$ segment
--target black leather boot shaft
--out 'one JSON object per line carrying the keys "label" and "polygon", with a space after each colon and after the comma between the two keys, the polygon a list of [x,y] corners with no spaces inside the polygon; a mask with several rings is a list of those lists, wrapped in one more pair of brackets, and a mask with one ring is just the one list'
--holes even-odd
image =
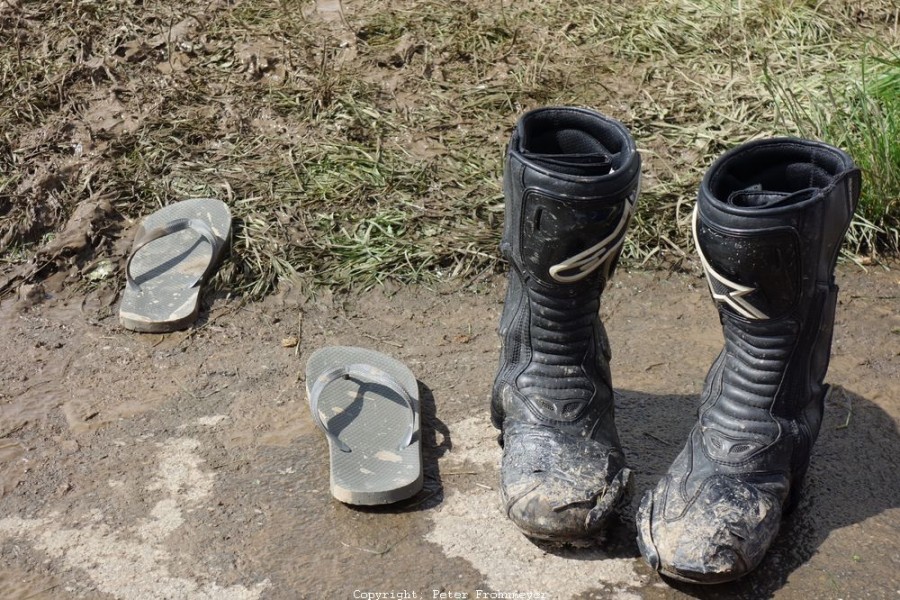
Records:
{"label": "black leather boot shaft", "polygon": [[510,266],[509,284],[500,327],[502,351],[492,396],[492,420],[503,432],[502,494],[508,514],[526,534],[545,539],[564,540],[584,538],[598,532],[625,492],[628,476],[614,424],[609,345],[598,314],[600,295],[615,267],[638,194],[641,162],[633,141],[623,125],[594,112],[575,108],[544,108],[523,115],[510,141],[504,175],[506,206],[504,234],[501,249]]}
{"label": "black leather boot shaft", "polygon": [[828,366],[837,293],[833,275],[839,249],[859,197],[860,175],[848,154],[823,143],[794,139],[768,139],[743,145],[722,156],[710,169],[702,183],[693,219],[694,239],[724,331],[725,347],[706,378],[698,420],[684,449],[657,487],[644,497],[639,513],[639,544],[648,563],[670,577],[701,583],[713,583],[735,579],[756,568],[778,531],[782,514],[796,501],[821,422],[827,386],[822,383]]}

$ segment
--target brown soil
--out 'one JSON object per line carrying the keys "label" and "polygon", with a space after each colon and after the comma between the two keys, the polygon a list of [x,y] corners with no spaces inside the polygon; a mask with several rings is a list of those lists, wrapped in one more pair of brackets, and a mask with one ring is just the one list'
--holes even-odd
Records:
{"label": "brown soil", "polygon": [[[434,592],[542,592],[549,598],[894,598],[900,588],[900,483],[897,478],[900,407],[900,321],[897,311],[900,282],[896,270],[843,267],[838,274],[842,288],[829,380],[835,385],[799,510],[790,517],[761,568],[742,582],[713,588],[669,587],[643,564],[635,547],[633,513],[638,498],[668,466],[692,425],[700,384],[722,341],[703,278],[679,274],[620,272],[605,297],[602,311],[613,345],[619,429],[637,479],[635,501],[599,548],[564,549],[537,546],[519,534],[499,510],[497,483],[500,451],[488,419],[488,396],[500,344],[495,332],[502,304],[503,279],[489,279],[461,290],[413,288],[381,289],[349,296],[306,298],[288,285],[259,304],[212,297],[195,330],[164,335],[136,335],[117,326],[115,298],[98,293],[69,297],[33,287],[28,296],[0,305],[0,470],[0,596],[7,598],[341,598],[360,592],[408,592],[432,599]],[[302,378],[305,359],[315,348],[336,344],[361,345],[387,352],[406,362],[420,381],[425,417],[425,491],[400,507],[357,510],[334,501],[329,494],[326,442],[308,416]]]}

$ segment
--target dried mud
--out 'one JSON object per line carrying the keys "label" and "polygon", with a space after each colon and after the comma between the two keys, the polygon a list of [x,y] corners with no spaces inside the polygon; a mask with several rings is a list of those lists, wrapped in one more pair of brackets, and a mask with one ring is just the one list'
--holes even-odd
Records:
{"label": "dried mud", "polygon": [[[875,268],[866,273],[853,266],[840,269],[841,294],[829,380],[834,386],[799,510],[785,520],[779,537],[758,571],[738,583],[708,588],[669,585],[651,572],[637,555],[633,514],[640,495],[653,485],[680,448],[693,421],[702,380],[722,342],[716,316],[701,278],[682,274],[620,272],[604,299],[602,313],[611,337],[619,430],[636,482],[634,500],[601,546],[565,549],[535,544],[518,533],[501,512],[498,485],[499,446],[489,421],[488,396],[500,345],[496,333],[505,282],[495,277],[464,289],[388,288],[352,295],[309,298],[287,285],[261,303],[244,303],[210,293],[196,329],[167,335],[135,334],[117,326],[115,295],[67,296],[50,285],[0,305],[0,596],[12,598],[351,598],[355,592],[408,592],[432,599],[434,592],[539,592],[550,598],[893,598],[900,589],[900,527],[897,423],[900,418],[900,348],[897,271]],[[306,357],[318,347],[336,344],[361,345],[384,351],[406,362],[419,379],[424,413],[425,490],[407,503],[382,509],[357,509],[337,503],[328,492],[327,444],[307,413],[302,376]]]}

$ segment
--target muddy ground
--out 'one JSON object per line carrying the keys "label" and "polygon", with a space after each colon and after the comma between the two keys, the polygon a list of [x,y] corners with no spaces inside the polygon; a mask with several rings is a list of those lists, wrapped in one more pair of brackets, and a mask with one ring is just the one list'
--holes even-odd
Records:
{"label": "muddy ground", "polygon": [[[549,2],[125,0],[0,0],[0,469],[0,598],[238,599],[351,598],[377,592],[431,598],[437,593],[530,592],[550,598],[896,598],[900,588],[900,530],[897,421],[900,416],[900,269],[845,267],[830,379],[835,385],[802,502],[759,571],[738,584],[709,589],[670,586],[647,569],[637,554],[633,517],[637,501],[672,461],[692,424],[702,379],[722,343],[717,318],[695,264],[696,275],[621,271],[605,298],[602,311],[612,338],[620,433],[637,482],[633,504],[600,547],[563,550],[531,544],[500,514],[497,485],[500,450],[488,419],[488,396],[500,344],[496,334],[505,282],[495,276],[502,206],[499,181],[503,148],[518,113],[548,103],[599,107],[629,125],[645,157],[644,189],[626,260],[690,270],[687,204],[705,167],[730,145],[758,136],[791,133],[776,120],[761,72],[796,81],[795,68],[825,75],[855,63],[859,39],[897,44],[897,11],[888,0],[799,3],[738,2],[725,12],[715,3],[677,12],[662,3]],[[425,413],[426,490],[400,507],[363,510],[340,505],[329,494],[326,443],[309,416],[303,389],[304,360],[317,348],[335,343],[369,346],[405,360],[420,381]],[[172,201],[207,194],[225,199],[236,217],[235,239],[195,329],[168,335],[139,335],[118,327],[116,289],[139,218]],[[296,274],[325,286],[349,288],[374,281],[456,281],[449,287],[398,286],[313,299],[284,281]]]}
{"label": "muddy ground", "polygon": [[[0,598],[197,598],[224,599],[353,598],[366,591],[434,598],[436,592],[534,592],[549,598],[896,598],[900,590],[900,481],[897,476],[900,405],[900,270],[849,266],[839,269],[841,292],[829,380],[834,386],[799,512],[790,517],[761,568],[742,582],[712,588],[672,587],[645,567],[636,548],[633,512],[640,494],[651,486],[677,453],[692,423],[702,379],[722,343],[716,316],[702,278],[685,274],[620,272],[604,299],[602,313],[612,339],[619,429],[637,484],[633,504],[599,548],[561,549],[536,545],[519,534],[500,512],[497,487],[500,450],[488,418],[488,397],[499,346],[496,329],[502,305],[503,278],[486,279],[461,289],[387,288],[354,295],[309,298],[287,285],[261,303],[244,303],[221,294],[209,298],[196,329],[167,335],[135,334],[117,326],[115,294],[65,297],[46,288],[0,304],[0,490]],[[305,360],[315,348],[336,344],[362,345],[387,352],[405,361],[419,379],[424,406],[425,490],[399,507],[357,510],[336,502],[329,494],[326,442],[311,421],[302,387]]]}

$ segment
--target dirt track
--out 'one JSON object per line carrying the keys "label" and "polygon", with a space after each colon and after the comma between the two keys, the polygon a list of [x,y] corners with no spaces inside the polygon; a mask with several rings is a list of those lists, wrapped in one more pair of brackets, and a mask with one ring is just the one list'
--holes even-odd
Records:
{"label": "dirt track", "polygon": [[[633,505],[676,455],[691,425],[702,380],[722,342],[716,317],[702,279],[685,275],[621,272],[604,298],[603,315],[612,339],[619,428],[629,461],[637,475],[636,498],[603,547],[562,550],[537,546],[518,534],[499,511],[497,485],[500,451],[488,419],[488,395],[500,343],[496,335],[504,282],[499,277],[462,290],[388,289],[351,297],[307,299],[287,288],[256,305],[216,297],[195,330],[162,336],[131,334],[117,326],[113,297],[39,298],[0,305],[0,339],[4,348],[0,378],[0,598],[344,598],[359,592],[408,592],[432,599],[434,592],[542,592],[549,598],[679,598],[683,597],[894,598],[900,589],[900,488],[897,453],[900,412],[899,271],[843,267],[838,275],[842,288],[829,381],[835,385],[799,512],[786,521],[779,539],[759,571],[738,584],[710,589],[669,587],[642,565],[634,541]],[[302,384],[304,359],[317,347],[334,344],[364,345],[404,359],[419,379],[424,403],[426,490],[399,509],[358,511],[333,501],[329,494],[326,444],[308,415]]]}

